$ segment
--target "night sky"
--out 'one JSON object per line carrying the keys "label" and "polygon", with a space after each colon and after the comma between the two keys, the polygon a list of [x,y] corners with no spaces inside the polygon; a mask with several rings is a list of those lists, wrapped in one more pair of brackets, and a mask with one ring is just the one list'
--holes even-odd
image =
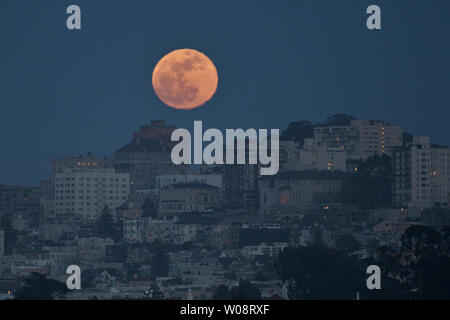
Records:
{"label": "night sky", "polygon": [[[177,126],[190,128],[194,120],[203,120],[203,128],[285,128],[290,121],[307,120],[318,122],[335,113],[348,113],[362,119],[381,119],[403,127],[415,135],[430,135],[433,142],[449,145],[450,105],[450,0],[416,1],[411,0],[369,1],[336,0],[256,1],[143,1],[58,0],[44,1],[0,0],[0,184],[36,184],[49,177],[51,158],[89,152],[109,156],[116,149],[130,141],[132,132],[152,119],[164,119]],[[166,106],[156,97],[151,86],[151,73],[158,60],[167,53],[178,48],[191,48],[206,53],[215,64],[219,73],[218,91],[212,100],[200,108],[190,111],[175,110]],[[82,12],[82,31],[69,31],[66,27],[66,7],[71,4],[80,5]],[[366,27],[366,7],[372,4],[380,5],[382,12],[382,31],[369,31]]]}

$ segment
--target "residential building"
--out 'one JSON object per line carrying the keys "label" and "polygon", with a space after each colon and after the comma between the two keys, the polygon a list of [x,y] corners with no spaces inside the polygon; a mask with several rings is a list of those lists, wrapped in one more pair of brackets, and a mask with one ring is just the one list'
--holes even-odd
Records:
{"label": "residential building", "polygon": [[55,213],[76,213],[82,216],[83,221],[96,221],[106,204],[113,211],[118,207],[127,201],[130,189],[129,182],[129,175],[125,173],[117,173],[114,169],[108,168],[102,169],[66,169],[61,173],[57,173],[55,177]]}
{"label": "residential building", "polygon": [[24,214],[28,215],[33,214],[39,214],[40,202],[40,191],[39,187],[29,186],[14,186],[0,185],[0,212],[14,214]]}
{"label": "residential building", "polygon": [[395,147],[400,147],[403,143],[403,132],[402,128],[396,126],[392,126],[385,122],[373,120],[351,120],[350,126],[318,126],[314,128],[314,140],[318,148],[322,147],[345,150],[349,159],[357,159],[361,158],[365,159],[376,154],[383,154],[390,155]]}
{"label": "residential building", "polygon": [[90,237],[88,238],[79,238],[77,243],[79,258],[82,261],[100,261],[106,258],[106,250],[107,246],[113,245],[114,241],[109,238],[104,238]]}
{"label": "residential building", "polygon": [[197,212],[207,211],[219,208],[220,204],[220,190],[219,188],[203,183],[190,182],[186,183],[179,183],[160,189],[160,193],[159,210],[160,216],[173,215],[180,213],[199,211]]}
{"label": "residential building", "polygon": [[158,175],[156,177],[156,193],[159,194],[159,190],[174,184],[181,183],[187,183],[191,182],[198,183],[202,183],[214,186],[220,189],[222,188],[222,175],[218,174],[190,174],[180,174]]}
{"label": "residential building", "polygon": [[85,155],[79,155],[76,157],[70,157],[56,158],[52,160],[51,168],[52,178],[53,180],[57,173],[62,173],[65,169],[88,168],[106,168],[111,166],[110,160],[105,157],[98,157],[89,152]]}
{"label": "residential building", "polygon": [[149,217],[145,217],[137,219],[123,220],[123,238],[128,244],[143,243],[151,243],[157,240],[164,244],[181,244],[194,240],[197,234],[199,228],[199,224],[190,222],[181,221],[176,217],[169,219],[153,219]]}
{"label": "residential building", "polygon": [[134,133],[133,138],[131,142],[115,151],[113,157],[113,165],[117,172],[122,173],[128,173],[130,177],[130,186],[132,191],[150,189],[155,189],[157,175],[174,174],[178,173],[178,167],[171,162],[170,152],[172,143],[170,139],[171,132],[177,128],[174,126],[166,126],[164,121],[152,121],[150,125],[141,127],[139,131]]}
{"label": "residential building", "polygon": [[379,233],[395,235],[400,236],[410,227],[416,225],[420,225],[420,223],[412,221],[382,221],[372,227],[373,232],[375,233]]}
{"label": "residential building", "polygon": [[58,243],[61,238],[66,237],[75,238],[78,234],[80,227],[82,223],[82,216],[79,214],[71,212],[67,212],[65,213],[61,212],[55,215],[54,213],[51,217],[47,217],[41,220],[39,224],[39,240],[50,240],[56,243]]}
{"label": "residential building", "polygon": [[241,251],[242,255],[249,258],[253,258],[259,256],[277,257],[280,252],[289,245],[287,244],[289,243],[276,243],[270,244],[262,243],[258,245],[246,246],[245,245]]}
{"label": "residential building", "polygon": [[144,218],[128,219],[123,220],[123,238],[126,242],[130,244],[139,243],[145,243],[145,233],[148,228],[147,223],[148,225],[148,218]]}
{"label": "residential building", "polygon": [[414,137],[412,144],[406,147],[397,149],[393,155],[393,165],[395,180],[394,189],[394,199],[397,205],[403,205],[413,207],[425,208],[437,206],[448,207],[450,196],[450,148],[436,145],[430,144],[429,137]]}
{"label": "residential building", "polygon": [[174,144],[171,141],[171,134],[177,127],[173,125],[167,125],[164,120],[151,120],[150,124],[145,125],[140,127],[139,131],[133,133],[133,139],[140,139],[153,141],[157,142],[161,145],[165,145],[166,147],[170,147]]}
{"label": "residential building", "polygon": [[338,203],[342,200],[342,191],[344,183],[349,177],[347,173],[339,171],[320,171],[313,170],[309,171],[283,172],[273,176],[265,176],[260,179],[260,214],[265,215],[270,215],[296,213],[303,209],[318,207],[324,207]]}
{"label": "residential building", "polygon": [[40,183],[40,202],[41,218],[44,218],[53,213],[54,213],[55,205],[55,201],[54,196],[55,198],[54,180],[42,180]]}

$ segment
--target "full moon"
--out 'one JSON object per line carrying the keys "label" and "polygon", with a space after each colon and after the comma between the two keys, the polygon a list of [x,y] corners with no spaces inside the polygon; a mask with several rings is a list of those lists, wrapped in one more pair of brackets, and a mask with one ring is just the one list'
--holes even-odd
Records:
{"label": "full moon", "polygon": [[171,52],[163,57],[157,64],[152,75],[152,85],[157,96],[167,105],[174,108],[188,110],[201,106],[211,99],[216,91],[218,83],[218,76],[216,68],[210,59],[204,54],[198,51],[191,49],[180,49]]}

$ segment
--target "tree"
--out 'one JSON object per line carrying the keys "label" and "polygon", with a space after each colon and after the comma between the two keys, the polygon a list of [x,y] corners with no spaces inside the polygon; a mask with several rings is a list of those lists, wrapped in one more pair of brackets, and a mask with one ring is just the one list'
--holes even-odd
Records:
{"label": "tree", "polygon": [[392,158],[384,154],[381,156],[376,154],[366,159],[359,167],[358,165],[358,174],[363,176],[383,178],[387,178],[391,176],[392,170]]}
{"label": "tree", "polygon": [[351,120],[353,120],[358,119],[350,115],[342,113],[341,113],[330,116],[322,123],[322,125],[327,126],[348,126],[351,124]]}
{"label": "tree", "polygon": [[212,297],[216,300],[257,300],[261,299],[261,295],[259,290],[257,286],[253,285],[250,281],[240,281],[239,285],[229,290],[227,286],[221,285],[217,287]]}
{"label": "tree", "polygon": [[263,242],[269,243],[272,242],[285,242],[289,241],[289,232],[284,228],[274,230],[268,229],[248,229],[239,229],[239,246],[253,245],[257,245]]}
{"label": "tree", "polygon": [[403,146],[405,146],[413,142],[413,135],[409,133],[404,131],[402,135]]}
{"label": "tree", "polygon": [[261,295],[259,289],[249,281],[240,281],[239,286],[235,287],[230,290],[230,296],[232,300],[257,300],[261,299]]}
{"label": "tree", "polygon": [[313,246],[307,247],[302,246],[295,248],[286,248],[279,254],[277,267],[277,271],[283,280],[289,281],[292,284],[290,289],[289,296],[301,299],[353,299],[357,291],[360,291],[364,281],[362,269],[354,260],[336,250],[331,249],[324,246]]}
{"label": "tree", "polygon": [[4,214],[2,217],[0,224],[0,229],[4,229],[4,251],[6,255],[8,255],[12,253],[14,248],[14,246],[17,240],[17,236],[18,232],[13,228],[10,217],[8,214]]}
{"label": "tree", "polygon": [[24,287],[16,294],[15,299],[22,300],[54,300],[57,294],[62,298],[68,291],[67,287],[65,284],[58,281],[46,278],[45,276],[38,273],[32,273],[29,277],[25,279]]}
{"label": "tree", "polygon": [[421,212],[421,221],[426,225],[438,227],[441,227],[449,224],[450,222],[450,210],[446,208],[438,206],[434,206],[434,207],[427,208]]}
{"label": "tree", "polygon": [[213,299],[216,300],[230,300],[230,293],[227,286],[223,285],[221,285],[217,287],[213,295]]}
{"label": "tree", "polygon": [[407,249],[411,250],[418,256],[423,255],[427,255],[438,252],[440,250],[441,240],[441,234],[437,231],[429,227],[420,225],[414,225],[405,230],[405,231],[401,238],[402,246]]}
{"label": "tree", "polygon": [[149,198],[147,198],[142,207],[144,217],[150,217],[154,219],[158,218],[158,211],[157,211],[153,201]]}
{"label": "tree", "polygon": [[98,237],[105,238],[110,238],[116,240],[121,239],[120,230],[118,227],[114,222],[113,215],[112,217],[111,211],[107,205],[105,203],[105,205],[99,218],[97,222],[97,230],[96,234]]}
{"label": "tree", "polygon": [[322,246],[324,245],[323,238],[323,233],[320,227],[315,226],[312,230],[312,239],[313,237],[312,244],[315,246]]}
{"label": "tree", "polygon": [[157,242],[155,242],[154,254],[152,259],[151,262],[152,273],[154,277],[164,277],[168,275],[169,269],[169,263],[170,261],[168,256],[161,244]]}
{"label": "tree", "polygon": [[441,236],[442,248],[444,252],[448,255],[450,255],[450,226],[446,225],[442,227],[441,232]]}
{"label": "tree", "polygon": [[[375,261],[374,263],[382,266],[383,284],[383,298],[391,298],[385,295],[389,293],[396,298],[423,299],[450,299],[450,258],[446,249],[446,228],[439,232],[430,227],[419,225],[415,225],[408,228],[402,236],[401,240],[402,246],[400,251],[396,250],[388,246],[378,248]],[[369,292],[369,296],[375,296]]]}
{"label": "tree", "polygon": [[295,281],[296,280],[290,279],[287,282],[287,293],[289,300],[300,300],[302,297],[301,293]]}
{"label": "tree", "polygon": [[146,293],[150,299],[159,300],[160,300],[164,299],[164,295],[160,288],[156,285],[152,285],[150,289],[146,291]]}
{"label": "tree", "polygon": [[303,147],[305,137],[306,138],[312,138],[314,135],[314,127],[312,123],[308,121],[300,121],[298,122],[293,122],[289,123],[288,127],[282,132],[280,139],[285,140],[296,141],[300,147]]}
{"label": "tree", "polygon": [[377,154],[367,159],[358,166],[358,170],[350,180],[346,184],[344,187],[344,202],[354,204],[359,206],[362,208],[372,208],[389,205],[392,203],[392,194],[391,157],[384,155],[380,156]]}
{"label": "tree", "polygon": [[348,255],[360,249],[361,245],[355,238],[355,237],[351,235],[346,234],[339,237],[336,241],[336,248],[340,251]]}
{"label": "tree", "polygon": [[430,254],[425,257],[421,256],[414,267],[415,273],[414,281],[415,285],[412,287],[420,289],[421,293],[420,298],[425,299],[433,299],[431,300],[443,299],[447,300],[450,299],[450,257],[436,254]]}
{"label": "tree", "polygon": [[416,225],[408,228],[401,237],[402,245],[402,251],[410,251],[414,252],[415,258],[409,266],[414,272],[413,277],[408,284],[410,289],[418,289],[420,294],[417,298],[426,299],[450,299],[450,257],[446,255],[442,245],[442,234],[430,227],[420,225]]}
{"label": "tree", "polygon": [[255,274],[254,279],[256,281],[260,281],[262,282],[267,281],[266,277],[264,275],[261,271],[257,271]]}

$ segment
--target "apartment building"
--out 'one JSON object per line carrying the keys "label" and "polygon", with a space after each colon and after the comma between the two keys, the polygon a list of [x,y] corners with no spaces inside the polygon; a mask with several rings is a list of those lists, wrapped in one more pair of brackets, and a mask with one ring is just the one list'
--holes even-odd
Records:
{"label": "apartment building", "polygon": [[207,184],[191,182],[189,183],[178,183],[162,189],[160,191],[159,212],[160,216],[169,216],[184,212],[203,211],[207,211],[215,209],[220,206],[220,189],[216,187]]}
{"label": "apartment building", "polygon": [[386,122],[374,120],[351,120],[350,126],[319,126],[314,128],[314,140],[318,148],[322,147],[345,150],[349,159],[365,159],[376,154],[383,155],[381,154],[391,155],[394,148],[403,145],[403,132],[402,128],[396,126],[392,126]]}
{"label": "apartment building", "polygon": [[40,207],[40,188],[32,186],[14,186],[0,185],[0,212],[6,213],[17,214],[38,214]]}
{"label": "apartment building", "polygon": [[103,157],[98,157],[89,152],[85,155],[79,155],[75,157],[70,157],[56,158],[52,160],[51,167],[52,179],[54,179],[57,173],[62,173],[65,169],[88,168],[106,168],[111,166],[110,159]]}
{"label": "apartment building", "polygon": [[129,182],[129,175],[126,173],[117,173],[114,169],[108,168],[102,169],[66,169],[61,173],[57,173],[55,177],[55,213],[79,213],[82,217],[83,221],[95,221],[100,216],[101,212],[106,204],[113,211],[118,207],[127,201],[130,189]]}
{"label": "apartment building", "polygon": [[394,200],[399,205],[424,208],[436,206],[448,207],[450,192],[450,148],[430,144],[429,137],[414,137],[413,142],[410,146],[397,149],[393,154],[393,164],[395,180],[393,191]]}

